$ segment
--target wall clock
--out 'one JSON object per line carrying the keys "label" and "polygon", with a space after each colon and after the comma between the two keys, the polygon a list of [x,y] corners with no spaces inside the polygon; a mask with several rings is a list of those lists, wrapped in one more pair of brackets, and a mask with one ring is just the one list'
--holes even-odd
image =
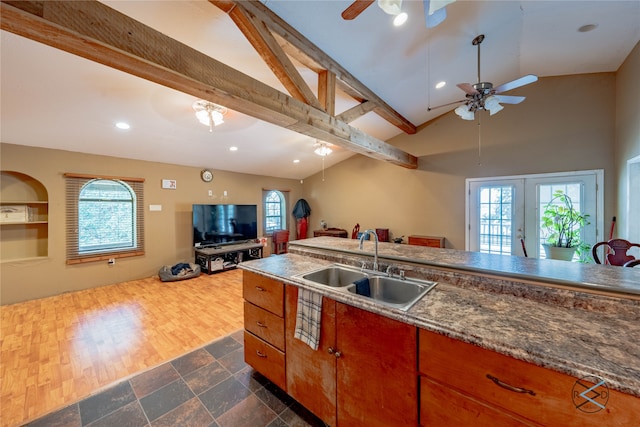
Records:
{"label": "wall clock", "polygon": [[211,182],[213,179],[213,175],[211,171],[207,169],[205,169],[201,171],[201,179],[205,182]]}

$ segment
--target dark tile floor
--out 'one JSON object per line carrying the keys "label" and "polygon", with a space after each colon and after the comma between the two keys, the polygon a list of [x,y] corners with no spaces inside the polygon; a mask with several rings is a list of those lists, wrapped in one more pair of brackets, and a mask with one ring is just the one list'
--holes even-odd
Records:
{"label": "dark tile floor", "polygon": [[244,362],[242,330],[190,353],[118,384],[100,393],[29,423],[30,427],[122,427],[153,426],[210,427],[219,426],[248,427],[325,426],[322,422],[298,403]]}

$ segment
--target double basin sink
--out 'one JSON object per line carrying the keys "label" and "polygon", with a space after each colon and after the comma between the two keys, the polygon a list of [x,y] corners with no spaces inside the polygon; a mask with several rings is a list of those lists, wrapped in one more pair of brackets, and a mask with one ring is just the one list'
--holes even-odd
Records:
{"label": "double basin sink", "polygon": [[338,264],[333,264],[316,270],[295,276],[299,279],[315,284],[349,292],[369,299],[377,303],[404,311],[408,310],[435,286],[436,282],[400,277],[392,277],[375,271],[359,269],[354,267]]}

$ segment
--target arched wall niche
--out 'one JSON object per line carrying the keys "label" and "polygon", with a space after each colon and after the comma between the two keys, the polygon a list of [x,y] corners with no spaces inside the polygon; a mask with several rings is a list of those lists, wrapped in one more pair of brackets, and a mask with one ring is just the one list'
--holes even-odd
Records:
{"label": "arched wall niche", "polygon": [[[41,182],[29,175],[16,171],[0,171],[0,208],[2,212],[0,220],[1,231],[0,236],[0,261],[4,262],[35,258],[48,257],[48,192],[46,188]],[[25,215],[20,215],[24,208]]]}

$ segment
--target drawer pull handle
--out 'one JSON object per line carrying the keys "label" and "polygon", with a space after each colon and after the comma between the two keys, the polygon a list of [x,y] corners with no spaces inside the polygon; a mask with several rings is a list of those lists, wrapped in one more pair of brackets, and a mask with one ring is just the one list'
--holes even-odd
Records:
{"label": "drawer pull handle", "polygon": [[260,321],[258,321],[256,322],[257,326],[258,326],[262,328],[266,328],[268,326],[266,325]]}
{"label": "drawer pull handle", "polygon": [[503,382],[497,378],[487,373],[486,377],[492,381],[497,385],[510,391],[512,391],[518,393],[522,393],[529,394],[534,396],[536,395],[534,391],[532,390],[527,389],[513,386]]}
{"label": "drawer pull handle", "polygon": [[254,287],[256,288],[256,290],[263,292],[264,290],[265,289],[259,286]]}
{"label": "drawer pull handle", "polygon": [[267,357],[266,354],[263,353],[258,350],[256,350],[256,353],[258,357],[265,358]]}

